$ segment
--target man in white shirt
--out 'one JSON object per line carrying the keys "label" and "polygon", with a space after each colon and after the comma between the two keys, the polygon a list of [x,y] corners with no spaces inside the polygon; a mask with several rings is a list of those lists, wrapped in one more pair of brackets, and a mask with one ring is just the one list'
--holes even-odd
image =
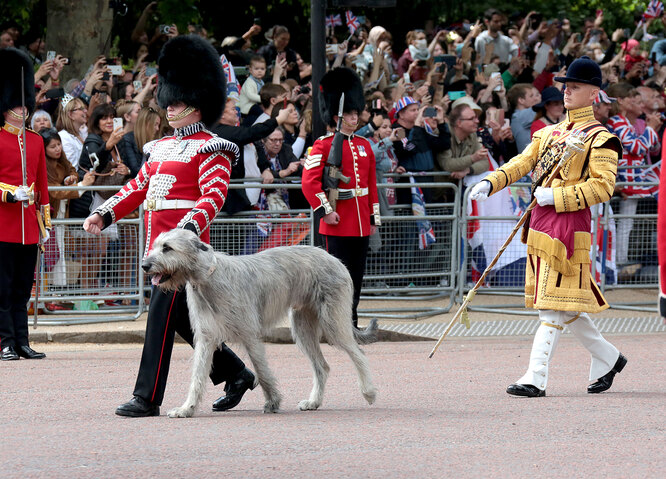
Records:
{"label": "man in white shirt", "polygon": [[513,40],[501,32],[504,16],[497,9],[491,8],[484,12],[484,20],[487,30],[481,33],[477,38],[475,42],[475,50],[483,62],[486,57],[486,46],[492,43],[493,54],[498,56],[501,63],[509,63],[513,57],[518,55],[518,47]]}

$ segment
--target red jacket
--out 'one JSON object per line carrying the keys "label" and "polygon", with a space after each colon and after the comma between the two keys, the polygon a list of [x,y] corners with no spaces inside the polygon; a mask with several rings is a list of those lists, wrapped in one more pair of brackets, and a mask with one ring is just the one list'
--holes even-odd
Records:
{"label": "red jacket", "polygon": [[[657,216],[657,249],[659,256],[659,291],[662,301],[666,301],[666,170],[663,159],[666,158],[666,148],[661,148],[661,169],[659,181],[659,213]],[[662,309],[661,314],[666,314],[666,311]],[[663,138],[666,139],[666,134]]]}
{"label": "red jacket", "polygon": [[22,171],[21,152],[22,136],[20,130],[6,123],[4,127],[0,128],[0,183],[4,183],[2,196],[3,200],[0,204],[0,224],[4,226],[0,230],[0,241],[12,243],[37,244],[40,238],[37,217],[37,208],[44,204],[48,208],[49,202],[48,185],[44,145],[41,136],[30,130],[26,130],[26,148],[27,186],[34,184],[35,203],[25,208],[22,202],[10,203],[5,201],[10,197],[4,193],[15,187],[22,185]]}
{"label": "red jacket", "polygon": [[[350,178],[349,184],[340,180],[338,190],[353,190],[355,196],[349,199],[338,199],[336,209],[341,221],[336,225],[329,225],[321,221],[319,230],[321,234],[336,236],[370,236],[371,217],[374,217],[374,224],[379,226],[379,205],[376,179],[375,160],[371,145],[365,138],[353,135],[343,140],[343,149],[341,169],[342,174]],[[311,207],[315,210],[319,208],[330,208],[322,187],[322,177],[334,135],[330,134],[316,140],[307,158],[302,175],[302,190]]]}
{"label": "red jacket", "polygon": [[154,240],[159,234],[177,227],[185,227],[195,230],[202,240],[208,243],[210,239],[209,226],[221,209],[226,199],[232,164],[239,155],[238,147],[233,143],[222,139],[205,130],[201,122],[175,130],[175,135],[151,142],[144,146],[144,153],[149,156],[136,177],[95,211],[103,217],[107,226],[135,210],[146,200],[183,200],[195,202],[194,207],[145,211],[146,255],[150,250]]}

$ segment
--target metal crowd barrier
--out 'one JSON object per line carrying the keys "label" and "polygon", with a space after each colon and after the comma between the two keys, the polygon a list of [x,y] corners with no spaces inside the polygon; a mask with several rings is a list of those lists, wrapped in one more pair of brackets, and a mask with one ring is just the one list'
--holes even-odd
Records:
{"label": "metal crowd barrier", "polygon": [[[615,196],[608,203],[592,206],[592,237],[593,259],[591,265],[592,275],[600,286],[602,292],[625,289],[658,289],[658,275],[656,226],[657,218],[656,201],[652,196],[638,199],[638,211],[634,214],[618,215],[621,198]],[[467,208],[469,192],[468,188],[463,196],[460,231],[468,233],[461,243],[463,258],[458,279],[458,302],[462,302],[465,294],[473,286],[519,219],[519,214],[504,216],[488,216],[476,215]],[[526,249],[520,241],[520,231],[516,236],[468,308],[475,311],[520,315],[536,315],[535,311],[523,308]],[[628,263],[618,264],[616,260],[618,221],[631,220],[628,248]],[[650,312],[656,312],[656,300],[648,302],[610,302],[610,308]],[[520,202],[524,209],[529,201],[529,183],[516,183],[510,187],[514,207]],[[495,300],[492,304],[482,304],[482,295],[499,295],[517,298],[517,303],[498,304]],[[477,228],[484,233],[483,240],[475,242],[469,233]],[[646,186],[654,186],[658,183],[642,183]],[[617,182],[617,187],[629,184]]]}
{"label": "metal crowd barrier", "polygon": [[[136,320],[145,310],[143,289],[144,275],[139,265],[143,251],[144,235],[142,211],[138,210],[134,218],[121,220],[113,227],[107,228],[100,237],[85,232],[82,227],[85,218],[60,219],[56,217],[52,218],[53,229],[50,240],[46,243],[44,252],[40,257],[39,305],[38,324],[66,324]],[[102,186],[84,188],[91,191],[117,191],[119,186]],[[79,190],[79,187],[49,187],[50,191],[66,191]]]}
{"label": "metal crowd barrier", "polygon": [[[410,205],[392,205],[382,216],[382,224],[378,234],[371,238],[361,298],[378,306],[359,310],[361,317],[419,320],[449,311],[473,285],[515,225],[519,217],[515,214],[505,216],[473,214],[468,208],[468,188],[463,195],[460,184],[444,182],[422,182],[415,176],[416,183],[379,184],[379,189],[438,188],[447,193],[448,202],[426,204],[424,216],[415,216]],[[83,219],[53,219],[54,231],[42,259],[39,298],[40,305],[39,324],[64,324],[115,321],[137,319],[145,310],[150,288],[140,266],[144,245],[143,212],[140,207],[135,218],[120,220],[115,231],[106,231],[101,238],[82,231]],[[614,198],[610,203],[593,208],[593,245],[597,245],[598,262],[592,261],[593,274],[604,291],[627,288],[657,288],[656,233],[656,200],[649,198],[641,199],[635,215],[618,215],[619,198]],[[280,245],[313,244],[313,216],[311,210],[244,211],[231,215],[220,213],[211,226],[211,243],[216,250],[234,254],[249,254]],[[518,234],[469,308],[473,310],[525,315],[535,313],[523,307],[525,251]],[[616,265],[614,253],[617,223],[627,219],[633,220],[629,240],[629,265]],[[233,180],[230,189],[300,189],[300,184],[284,182],[262,185]],[[529,184],[517,183],[511,187],[511,199],[517,207],[529,203]],[[486,293],[516,298],[517,303],[484,305],[481,297]],[[656,308],[644,303],[613,303],[612,308],[654,312]],[[428,227],[432,228],[434,242],[426,247],[420,246]],[[117,186],[85,188],[92,191],[116,190]],[[53,191],[74,190],[78,187],[52,187]],[[423,302],[438,305],[424,307]]]}

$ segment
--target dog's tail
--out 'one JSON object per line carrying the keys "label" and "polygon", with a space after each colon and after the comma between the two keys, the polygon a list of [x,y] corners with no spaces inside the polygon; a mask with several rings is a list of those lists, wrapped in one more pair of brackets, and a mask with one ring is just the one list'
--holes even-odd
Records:
{"label": "dog's tail", "polygon": [[373,318],[365,329],[361,330],[354,328],[354,335],[357,343],[362,345],[374,343],[374,342],[378,341],[378,328],[377,319]]}

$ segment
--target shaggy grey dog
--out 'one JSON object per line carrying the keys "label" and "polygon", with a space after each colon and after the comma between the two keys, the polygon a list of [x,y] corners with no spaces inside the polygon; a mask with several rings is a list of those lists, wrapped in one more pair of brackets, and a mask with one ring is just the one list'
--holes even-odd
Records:
{"label": "shaggy grey dog", "polygon": [[304,246],[280,247],[247,256],[231,256],[216,252],[189,230],[175,229],[159,235],[141,267],[152,276],[152,283],[165,290],[174,290],[185,286],[195,347],[191,382],[187,399],[183,405],[168,412],[168,417],[192,417],[204,392],[211,366],[213,353],[222,342],[240,342],[247,350],[265,397],[264,412],[278,412],[281,400],[276,381],[266,362],[262,334],[291,312],[291,330],[295,341],[311,362],[314,373],[313,388],[309,398],[298,403],[301,410],[315,410],[322,404],[325,383],[330,369],[322,353],[319,342],[322,332],[330,344],[346,351],[356,368],[362,394],[370,405],[375,401],[377,391],[372,382],[367,360],[357,343],[368,344],[377,340],[377,325],[374,319],[365,331],[357,331],[352,325],[352,280],[346,268],[340,261],[319,248]]}

